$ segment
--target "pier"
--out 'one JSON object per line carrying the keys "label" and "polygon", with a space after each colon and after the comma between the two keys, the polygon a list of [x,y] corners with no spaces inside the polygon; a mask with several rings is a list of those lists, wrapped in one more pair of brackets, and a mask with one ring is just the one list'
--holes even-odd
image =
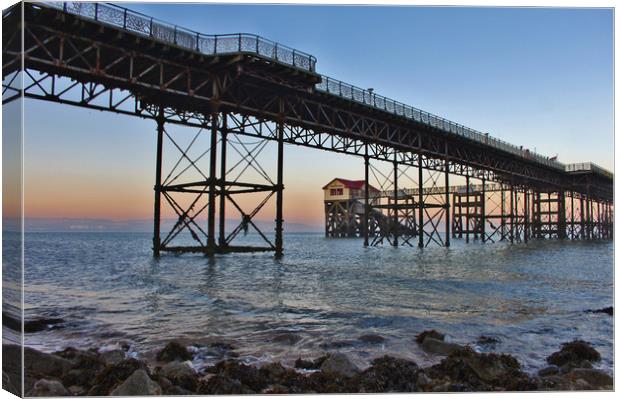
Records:
{"label": "pier", "polygon": [[[155,257],[164,252],[220,253],[270,251],[283,254],[285,147],[290,144],[358,157],[364,174],[363,189],[344,203],[326,201],[326,235],[363,237],[364,245],[425,246],[432,245],[449,246],[451,239],[522,242],[547,238],[582,240],[613,238],[613,174],[592,163],[566,164],[375,93],[320,74],[317,70],[317,59],[309,54],[251,34],[205,35],[115,5],[98,3],[55,2],[51,3],[19,3],[3,12],[3,104],[30,98],[152,120],[158,146],[154,163],[154,209],[153,250]],[[275,232],[262,232],[252,219],[266,206],[275,207]],[[275,174],[271,177],[256,158],[269,143],[276,147]],[[196,129],[195,139],[183,143],[166,128],[174,124]],[[170,232],[161,230],[162,202],[172,208],[178,217]],[[208,159],[208,169],[200,168],[188,152],[206,135],[210,145],[199,149],[200,159]],[[264,243],[258,246],[239,245],[237,237],[248,229],[258,234]],[[237,198],[248,195],[260,196],[253,209],[244,209]],[[240,225],[227,232],[225,218],[238,217]],[[189,233],[194,245],[178,244],[179,235]],[[229,162],[231,150],[241,155],[240,163]],[[465,179],[465,186],[450,185],[454,176]],[[196,221],[206,215],[206,226]],[[174,168],[163,170],[169,159]],[[175,151],[164,152],[165,143]],[[260,181],[246,171],[254,170]]]}

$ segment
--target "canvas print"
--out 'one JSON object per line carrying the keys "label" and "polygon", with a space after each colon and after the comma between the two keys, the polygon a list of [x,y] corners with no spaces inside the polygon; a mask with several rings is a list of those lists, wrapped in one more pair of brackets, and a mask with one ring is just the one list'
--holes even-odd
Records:
{"label": "canvas print", "polygon": [[2,14],[2,146],[2,389],[21,397],[456,392],[610,391],[614,390],[613,8],[422,6],[188,3],[21,2],[4,6]]}

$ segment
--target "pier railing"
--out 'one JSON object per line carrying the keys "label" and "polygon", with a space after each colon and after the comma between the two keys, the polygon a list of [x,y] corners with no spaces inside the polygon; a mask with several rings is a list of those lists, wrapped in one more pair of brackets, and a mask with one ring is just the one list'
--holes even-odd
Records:
{"label": "pier railing", "polygon": [[[264,38],[258,35],[242,33],[217,35],[207,35],[191,30],[109,3],[63,2],[45,2],[45,4],[75,15],[107,24],[169,44],[208,55],[218,54],[241,53],[255,54],[299,69],[315,73],[316,69],[316,58],[309,54]],[[562,171],[566,170],[566,166],[556,160],[512,144],[438,116],[369,91],[326,76],[321,76],[322,81],[315,86],[317,90],[413,120],[449,133],[464,137]]]}
{"label": "pier railing", "polygon": [[169,44],[208,55],[234,53],[250,53],[310,72],[315,72],[316,60],[314,56],[253,34],[242,33],[217,35],[207,35],[171,24],[149,16],[109,3],[61,2],[46,2],[45,4],[72,14],[104,23]]}
{"label": "pier railing", "polygon": [[438,116],[369,91],[326,76],[322,76],[322,82],[316,85],[318,90],[379,109],[388,112],[464,137],[519,156],[563,171],[565,167],[562,163],[550,158],[495,138],[491,136]]}
{"label": "pier railing", "polygon": [[578,172],[582,171],[591,172],[595,172],[610,178],[613,178],[613,173],[591,162],[585,162],[583,163],[579,163],[567,164],[565,168],[565,172]]}

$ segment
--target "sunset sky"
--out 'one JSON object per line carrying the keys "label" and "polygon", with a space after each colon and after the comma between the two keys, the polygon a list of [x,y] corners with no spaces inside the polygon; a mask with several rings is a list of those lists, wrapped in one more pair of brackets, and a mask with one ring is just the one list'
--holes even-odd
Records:
{"label": "sunset sky", "polygon": [[[205,33],[255,33],[317,56],[317,72],[363,87],[373,87],[376,92],[549,156],[557,155],[563,163],[593,161],[613,171],[613,126],[612,11],[608,9],[362,7],[289,6],[169,5],[133,4],[129,8]],[[25,213],[29,218],[59,218],[148,219],[152,217],[155,152],[155,122],[27,99],[25,135]],[[323,221],[322,186],[336,176],[353,179],[363,179],[363,159],[287,145],[285,149],[285,218],[287,222],[321,226]],[[195,134],[196,130],[176,127],[170,130],[180,138]],[[264,156],[268,169],[274,166],[274,146],[270,145]],[[272,211],[260,216],[267,220],[274,218]]]}

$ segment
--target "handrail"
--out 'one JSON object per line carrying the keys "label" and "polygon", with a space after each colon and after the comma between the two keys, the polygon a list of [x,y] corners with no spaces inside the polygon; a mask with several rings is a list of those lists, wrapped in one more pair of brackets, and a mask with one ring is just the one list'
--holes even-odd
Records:
{"label": "handrail", "polygon": [[[316,58],[309,54],[264,38],[254,34],[243,33],[214,35],[207,35],[177,26],[132,10],[108,3],[62,2],[45,2],[44,4],[78,16],[105,23],[170,44],[204,54],[251,53],[303,70],[316,73]],[[467,138],[562,171],[573,171],[572,166],[562,164],[556,160],[512,144],[430,113],[332,78],[321,75],[321,82],[314,86],[317,90],[416,121],[459,136]],[[586,170],[594,170],[606,175],[613,175],[609,172],[593,164]]]}
{"label": "handrail", "polygon": [[350,100],[422,123],[456,135],[464,137],[537,162],[559,170],[565,170],[565,165],[557,161],[534,152],[514,145],[449,120],[405,104],[332,78],[322,75],[322,81],[315,86],[317,90]]}
{"label": "handrail", "polygon": [[566,173],[567,172],[592,171],[593,172],[598,173],[610,178],[613,178],[613,173],[603,168],[592,162],[584,162],[580,163],[567,164],[565,168]]}
{"label": "handrail", "polygon": [[44,4],[61,10],[65,12],[108,24],[170,44],[204,54],[249,53],[255,54],[296,68],[314,73],[316,66],[316,58],[309,54],[272,41],[254,34],[243,33],[216,35],[207,35],[191,30],[180,27],[123,7],[108,3],[60,2],[45,2]]}

